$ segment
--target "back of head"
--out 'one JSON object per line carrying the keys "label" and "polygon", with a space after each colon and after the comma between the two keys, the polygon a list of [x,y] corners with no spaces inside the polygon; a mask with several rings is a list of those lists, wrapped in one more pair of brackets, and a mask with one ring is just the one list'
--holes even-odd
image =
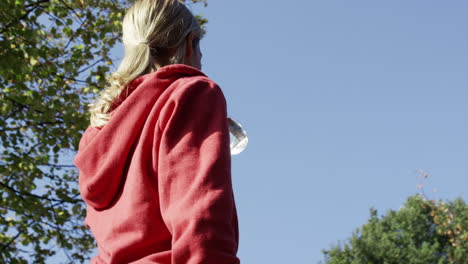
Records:
{"label": "back of head", "polygon": [[95,103],[91,105],[91,125],[96,127],[105,125],[108,121],[112,103],[119,97],[125,87],[133,80],[138,77],[158,69],[157,68],[171,64],[184,63],[186,39],[189,33],[193,32],[200,39],[202,31],[200,27],[192,13],[182,3],[177,0],[138,0],[127,12],[123,21],[123,42],[125,50],[125,54],[117,70],[108,78],[109,84],[103,91]]}

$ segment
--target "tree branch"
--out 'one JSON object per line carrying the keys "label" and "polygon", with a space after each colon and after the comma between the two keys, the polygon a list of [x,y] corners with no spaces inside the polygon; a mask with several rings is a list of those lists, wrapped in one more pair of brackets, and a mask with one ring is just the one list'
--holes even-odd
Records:
{"label": "tree branch", "polygon": [[68,47],[72,42],[78,34],[78,30],[82,28],[82,26],[86,23],[83,21],[82,20],[80,26],[76,29],[74,33],[70,38],[66,44],[63,49],[63,53],[64,52],[66,51]]}
{"label": "tree branch", "polygon": [[[13,116],[14,116],[18,113],[22,111],[25,107],[24,105],[20,105],[20,107],[19,107],[4,117],[4,119],[5,121],[11,118],[13,118]],[[8,97],[3,97],[11,101],[12,102],[14,103],[12,104],[17,104],[17,102],[15,100],[11,99]]]}
{"label": "tree branch", "polygon": [[15,240],[19,238],[19,236],[25,231],[19,231],[8,243],[3,246],[1,251],[3,251],[11,245]]}
{"label": "tree branch", "polygon": [[51,164],[39,164],[36,166],[46,166],[51,167],[66,168],[76,168],[76,166],[74,165],[67,165]]}
{"label": "tree branch", "polygon": [[26,8],[31,7],[36,7],[40,6],[40,4],[48,2],[50,2],[50,0],[41,0],[39,1],[38,1],[34,3],[29,4],[25,6]]}
{"label": "tree branch", "polygon": [[7,29],[8,29],[15,23],[17,23],[24,19],[28,17],[30,13],[40,6],[40,4],[50,2],[50,0],[40,0],[36,2],[25,6],[25,8],[31,7],[31,8],[26,10],[26,13],[19,17],[20,18],[15,19],[9,23],[4,26],[0,32],[0,34],[1,34],[5,33]]}
{"label": "tree branch", "polygon": [[[8,96],[5,96],[4,98],[10,101],[17,106],[19,106],[23,109],[31,110],[29,106],[29,105],[24,104],[19,102],[12,98]],[[33,109],[33,111],[43,114],[46,112],[38,110],[36,110],[38,109]]]}
{"label": "tree branch", "polygon": [[[52,206],[55,206],[60,205],[66,202],[67,201],[61,201],[59,202],[54,203],[56,204],[52,204]],[[80,197],[80,193],[78,193],[74,195],[70,198],[73,199],[74,199],[78,197],[79,195]],[[80,200],[76,201],[78,202],[74,202],[77,203],[82,201]]]}
{"label": "tree branch", "polygon": [[101,59],[98,60],[92,64],[87,67],[85,67],[85,68],[78,71],[78,74],[80,74],[85,71],[93,67],[99,63],[104,61],[102,57]]}
{"label": "tree branch", "polygon": [[83,21],[78,13],[64,1],[62,0],[60,0],[61,3],[65,5],[65,7],[71,11],[75,14],[82,24],[85,22]]}
{"label": "tree branch", "polygon": [[[53,205],[51,206],[54,220],[55,228],[58,232],[57,231],[58,237],[59,242],[63,245],[65,244],[64,239],[65,241],[62,230],[59,224],[58,223],[57,219],[57,215],[55,211],[55,206]],[[72,261],[71,256],[70,258],[69,253],[66,249],[66,247],[63,247],[65,255],[66,255],[69,261]]]}
{"label": "tree branch", "polygon": [[0,182],[0,186],[1,186],[19,195],[22,200],[26,199],[22,196],[27,196],[42,200],[46,200],[50,202],[57,202],[62,203],[66,202],[73,203],[73,204],[79,202],[78,200],[72,201],[74,200],[69,201],[58,199],[50,198],[23,191],[19,191],[13,188],[2,182]]}

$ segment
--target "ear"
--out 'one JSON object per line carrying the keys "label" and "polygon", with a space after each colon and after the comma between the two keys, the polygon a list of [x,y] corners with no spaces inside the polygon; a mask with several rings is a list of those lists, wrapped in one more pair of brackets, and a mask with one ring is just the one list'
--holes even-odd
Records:
{"label": "ear", "polygon": [[190,32],[186,38],[186,44],[185,57],[186,61],[190,58],[191,58],[194,52],[193,42],[194,38],[194,33],[192,32]]}

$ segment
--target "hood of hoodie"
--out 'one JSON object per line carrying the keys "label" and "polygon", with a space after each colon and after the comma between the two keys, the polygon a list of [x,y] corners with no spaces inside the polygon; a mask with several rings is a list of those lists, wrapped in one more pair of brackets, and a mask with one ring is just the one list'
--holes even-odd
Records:
{"label": "hood of hoodie", "polygon": [[120,97],[112,107],[111,119],[104,127],[90,127],[84,132],[79,145],[79,150],[74,160],[75,164],[79,170],[79,186],[81,195],[86,203],[96,209],[104,209],[110,206],[117,197],[125,181],[125,174],[133,149],[140,136],[146,119],[157,100],[165,90],[180,78],[192,76],[205,76],[202,72],[189,66],[178,64],[164,67],[155,72],[140,77],[131,82],[124,96]]}

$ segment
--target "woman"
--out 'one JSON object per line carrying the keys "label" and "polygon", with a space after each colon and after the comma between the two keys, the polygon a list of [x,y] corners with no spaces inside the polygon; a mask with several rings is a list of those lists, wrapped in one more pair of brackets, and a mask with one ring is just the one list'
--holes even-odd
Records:
{"label": "woman", "polygon": [[128,11],[123,22],[123,41],[125,48],[125,55],[118,69],[109,79],[109,83],[91,109],[91,124],[82,137],[75,163],[80,171],[79,182],[81,194],[88,206],[85,222],[97,240],[98,254],[90,263],[151,263],[194,264],[198,263],[229,264],[240,263],[236,255],[238,244],[238,223],[231,182],[229,139],[225,99],[219,87],[201,72],[201,54],[199,44],[201,29],[190,11],[177,0],[139,0]]}

